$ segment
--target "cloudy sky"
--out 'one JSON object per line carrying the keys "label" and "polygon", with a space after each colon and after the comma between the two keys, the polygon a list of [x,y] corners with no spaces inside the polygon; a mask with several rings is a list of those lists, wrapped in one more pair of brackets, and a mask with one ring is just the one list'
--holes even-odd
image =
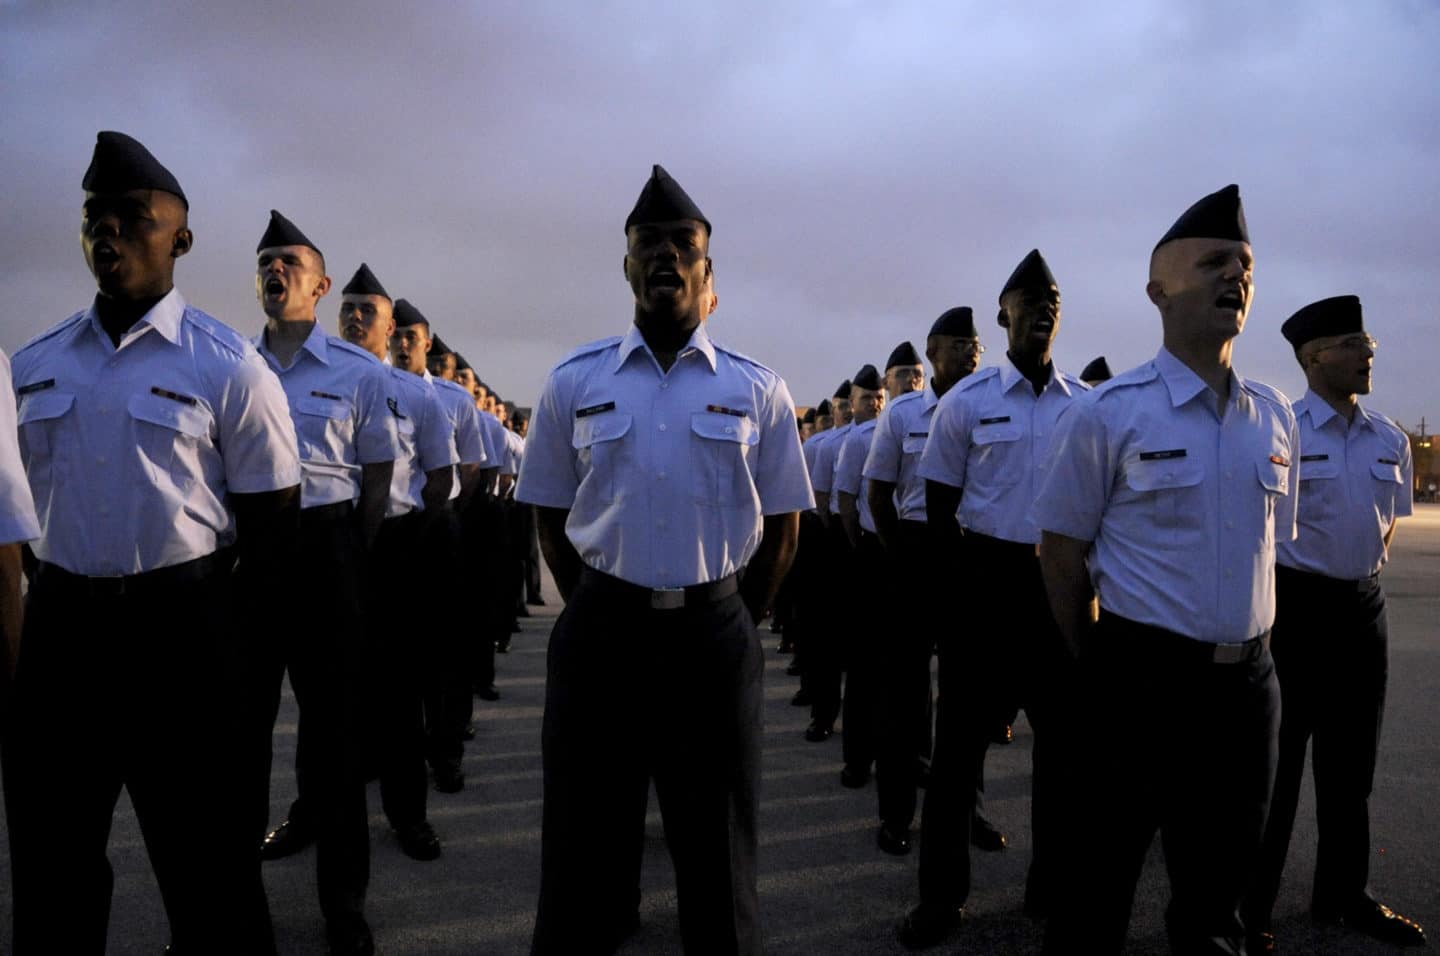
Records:
{"label": "cloudy sky", "polygon": [[[1159,322],[1143,291],[1148,251],[1190,201],[1231,181],[1241,184],[1257,260],[1257,301],[1236,353],[1239,371],[1300,395],[1304,382],[1277,328],[1300,305],[1332,294],[1358,293],[1380,349],[1373,404],[1409,426],[1440,427],[1435,258],[1440,210],[1440,5],[1433,0],[1034,2],[547,2],[83,3],[66,0],[0,0],[0,155],[7,223],[0,240],[1,347],[9,351],[86,304],[94,291],[77,243],[81,181],[98,128],[135,134],[176,174],[190,196],[197,244],[177,273],[188,300],[246,332],[262,324],[253,293],[253,250],[272,206],[292,217],[324,250],[338,285],[365,259],[393,293],[410,298],[505,397],[530,405],[548,368],[578,343],[625,331],[632,303],[621,273],[623,220],[654,162],[663,163],[710,217],[721,307],[711,321],[715,338],[778,369],[801,405],[815,402],[864,362],[879,364],[902,338],[920,345],[931,321],[950,305],[974,305],[993,360],[1002,357],[1004,337],[992,321],[999,287],[1030,247],[1042,249],[1064,296],[1056,362],[1073,371],[1102,352],[1117,370],[1147,360],[1159,345]],[[339,297],[332,292],[320,315],[332,328]]]}

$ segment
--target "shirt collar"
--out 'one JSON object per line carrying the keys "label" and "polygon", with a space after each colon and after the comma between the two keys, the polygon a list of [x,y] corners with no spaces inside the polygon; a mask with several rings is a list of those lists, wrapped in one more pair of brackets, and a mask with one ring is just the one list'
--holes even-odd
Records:
{"label": "shirt collar", "polygon": [[[313,325],[299,351],[307,352],[323,365],[329,367],[328,352],[328,338],[317,320]],[[269,349],[267,339],[266,330],[262,329],[252,340],[257,350],[272,364],[279,368],[279,363]]]}
{"label": "shirt collar", "polygon": [[940,398],[936,393],[932,385],[927,383],[926,387],[923,391],[921,400],[922,404],[921,410],[922,414],[934,408],[938,403]]}
{"label": "shirt collar", "polygon": [[[693,352],[698,352],[704,356],[712,373],[716,371],[716,352],[706,329],[706,324],[702,321],[692,334],[686,346],[680,350],[677,356],[677,363]],[[632,323],[619,345],[616,362],[613,371],[618,373],[632,354],[638,349],[644,349],[646,353],[654,357],[638,327]]]}
{"label": "shirt collar", "polygon": [[[1208,385],[1192,370],[1162,346],[1154,360],[1154,364],[1169,392],[1173,407],[1179,407],[1202,393],[1210,390]],[[1242,388],[1242,381],[1232,368],[1229,373],[1231,380],[1230,385],[1231,403],[1241,402]]]}
{"label": "shirt collar", "polygon": [[[153,329],[169,342],[173,344],[178,344],[180,323],[187,304],[177,288],[173,288],[155,304],[135,325],[144,324]],[[93,303],[87,313],[87,319],[97,335],[108,341],[109,337],[100,322],[97,312]],[[127,332],[127,336],[122,336],[122,344],[128,336]]]}
{"label": "shirt collar", "polygon": [[1373,429],[1373,424],[1365,409],[1357,403],[1355,420],[1347,424],[1329,403],[1307,389],[1305,395],[1293,405],[1297,417],[1308,413],[1313,427],[1317,429],[1325,427],[1332,419],[1338,421],[1342,430],[1357,426]]}
{"label": "shirt collar", "polygon": [[[1023,382],[1032,389],[1030,394],[1034,393],[1029,381],[1016,367],[1007,352],[1004,362],[998,366],[1002,393],[1007,393]],[[1046,384],[1042,392],[1056,387],[1064,394],[1068,396],[1071,390],[1060,375],[1052,360],[1050,379]]]}

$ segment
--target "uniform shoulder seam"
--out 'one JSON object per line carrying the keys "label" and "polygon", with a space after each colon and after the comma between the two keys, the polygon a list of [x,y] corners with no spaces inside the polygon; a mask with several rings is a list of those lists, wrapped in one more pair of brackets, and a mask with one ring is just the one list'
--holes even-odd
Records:
{"label": "uniform shoulder seam", "polygon": [[562,367],[588,355],[598,352],[617,345],[622,341],[622,336],[613,336],[594,341],[578,347],[569,353],[557,364],[556,368]]}
{"label": "uniform shoulder seam", "polygon": [[368,351],[357,346],[339,337],[326,334],[326,341],[327,347],[334,348],[342,352],[373,363],[382,364],[378,358]]}
{"label": "uniform shoulder seam", "polygon": [[35,346],[73,327],[87,315],[88,310],[83,310],[73,314],[68,318],[27,341],[15,352],[12,358],[16,357]]}
{"label": "uniform shoulder seam", "polygon": [[215,343],[231,353],[237,358],[244,358],[247,346],[253,349],[253,344],[238,331],[200,309],[187,305],[182,314],[180,321],[203,333]]}
{"label": "uniform shoulder seam", "polygon": [[1246,378],[1242,380],[1242,387],[1258,397],[1263,398],[1293,413],[1293,405],[1289,398],[1278,389],[1263,382]]}
{"label": "uniform shoulder seam", "polygon": [[960,381],[952,390],[961,392],[973,389],[999,375],[999,367],[991,366],[973,373]]}
{"label": "uniform shoulder seam", "polygon": [[1142,385],[1155,380],[1159,374],[1153,363],[1145,363],[1122,373],[1090,389],[1090,392],[1100,398],[1105,396],[1116,390]]}
{"label": "uniform shoulder seam", "polygon": [[723,352],[732,358],[746,363],[774,376],[779,377],[777,372],[763,363],[747,355],[715,341],[712,338],[711,343],[717,352]]}

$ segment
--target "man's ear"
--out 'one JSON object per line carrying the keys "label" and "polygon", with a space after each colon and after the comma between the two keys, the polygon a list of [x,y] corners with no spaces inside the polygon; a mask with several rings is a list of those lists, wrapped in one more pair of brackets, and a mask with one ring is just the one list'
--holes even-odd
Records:
{"label": "man's ear", "polygon": [[1145,289],[1147,296],[1156,307],[1161,307],[1166,298],[1163,283],[1158,279],[1150,279],[1147,283]]}
{"label": "man's ear", "polygon": [[629,269],[630,260],[628,254],[622,257],[622,272],[628,284],[629,280],[630,282]]}
{"label": "man's ear", "polygon": [[324,297],[329,292],[332,287],[332,278],[327,275],[322,277],[321,281],[317,285],[315,292],[315,297],[317,300]]}
{"label": "man's ear", "polygon": [[172,258],[178,258],[189,252],[193,246],[193,232],[188,228],[182,228],[176,231],[172,243]]}
{"label": "man's ear", "polygon": [[997,323],[1000,327],[1008,329],[1009,325],[1009,320],[1007,311],[1003,307],[998,311],[997,318]]}

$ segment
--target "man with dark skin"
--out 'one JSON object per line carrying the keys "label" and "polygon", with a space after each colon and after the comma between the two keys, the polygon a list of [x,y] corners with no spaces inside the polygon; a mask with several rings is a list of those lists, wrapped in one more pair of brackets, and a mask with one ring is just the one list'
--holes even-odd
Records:
{"label": "man with dark skin", "polygon": [[[9,814],[14,864],[16,952],[103,953],[112,881],[104,850],[121,786],[129,792],[165,902],[175,953],[266,953],[274,950],[251,821],[249,763],[232,759],[245,745],[243,688],[248,636],[261,624],[246,594],[282,587],[294,547],[300,476],[296,437],[280,385],[251,345],[227,326],[187,304],[173,285],[175,262],[193,246],[186,199],[175,179],[142,145],[121,133],[101,132],[84,184],[81,248],[99,289],[94,304],[17,352],[14,366],[22,449],[42,522],[17,674]],[[111,715],[94,773],[74,781],[74,745],[89,731],[91,707]],[[55,458],[83,453],[87,467],[54,468]],[[231,581],[238,556],[242,580]],[[222,546],[235,533],[237,548]]]}
{"label": "man with dark skin", "polygon": [[775,373],[712,342],[704,323],[711,301],[710,223],[673,179],[657,166],[626,223],[624,273],[634,295],[634,324],[624,337],[584,346],[553,370],[535,407],[517,491],[518,501],[538,506],[541,547],[567,605],[551,634],[542,743],[544,770],[541,887],[532,954],[610,953],[636,924],[635,867],[642,847],[647,788],[654,781],[676,874],[681,938],[686,952],[757,954],[761,948],[755,864],[762,656],[757,628],[793,558],[799,511],[812,503],[788,390]]}

